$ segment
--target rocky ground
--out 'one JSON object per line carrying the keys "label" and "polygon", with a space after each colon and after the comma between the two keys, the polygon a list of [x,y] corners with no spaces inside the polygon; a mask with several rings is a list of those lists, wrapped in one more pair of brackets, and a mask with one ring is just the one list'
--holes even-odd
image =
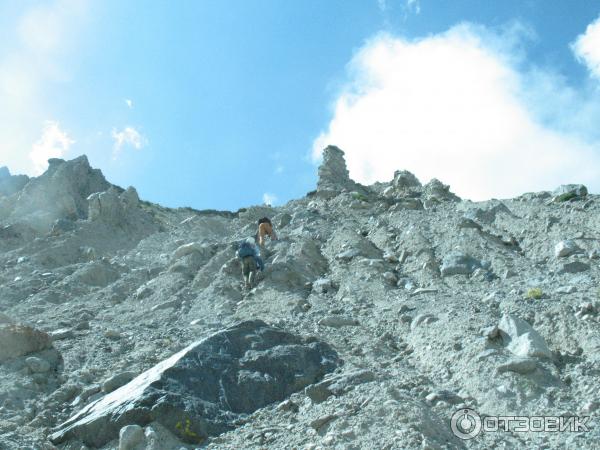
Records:
{"label": "rocky ground", "polygon": [[[171,209],[139,200],[135,189],[114,187],[82,157],[71,161],[51,160],[46,174],[31,179],[0,170],[0,449],[137,449],[304,449],[599,448],[600,312],[599,294],[600,200],[580,185],[564,186],[553,192],[528,193],[513,199],[475,203],[458,198],[436,179],[423,186],[410,172],[397,171],[393,181],[365,187],[349,179],[341,150],[327,147],[316,191],[280,207],[253,206],[234,212]],[[583,416],[590,431],[565,432],[486,431],[471,439],[461,440],[451,431],[452,414],[468,407],[484,416]],[[257,218],[270,216],[280,239],[268,242],[263,252],[267,268],[254,290],[244,290],[235,251],[238,240],[254,235]]]}

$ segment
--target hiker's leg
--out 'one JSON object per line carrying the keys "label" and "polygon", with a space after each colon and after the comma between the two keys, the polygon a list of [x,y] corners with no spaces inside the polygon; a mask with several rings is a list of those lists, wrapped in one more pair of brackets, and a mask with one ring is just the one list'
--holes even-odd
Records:
{"label": "hiker's leg", "polygon": [[249,267],[247,258],[242,259],[242,274],[245,286],[248,287],[248,279],[250,271],[250,267]]}

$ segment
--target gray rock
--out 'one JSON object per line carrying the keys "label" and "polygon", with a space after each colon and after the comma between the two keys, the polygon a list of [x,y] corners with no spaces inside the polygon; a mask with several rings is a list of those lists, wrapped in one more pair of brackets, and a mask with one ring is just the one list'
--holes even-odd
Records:
{"label": "gray rock", "polygon": [[513,358],[502,364],[497,367],[496,372],[500,374],[509,371],[514,372],[520,374],[525,374],[530,373],[536,370],[538,362],[533,358],[528,358]]}
{"label": "gray rock", "polygon": [[420,182],[415,175],[408,171],[404,170],[398,170],[394,172],[394,177],[392,183],[393,187],[397,189],[418,188],[422,186]]}
{"label": "gray rock", "polygon": [[449,186],[444,184],[439,180],[434,178],[424,186],[424,193],[426,197],[430,200],[445,201],[458,201],[461,199],[451,192]]}
{"label": "gray rock", "polygon": [[590,265],[586,263],[579,261],[572,261],[574,262],[569,262],[562,265],[562,266],[558,271],[559,274],[572,274],[584,272],[590,269]]}
{"label": "gray rock", "polygon": [[365,190],[350,179],[345,160],[343,151],[337,147],[330,145],[323,150],[323,159],[322,163],[319,167],[318,172],[317,192],[330,193],[337,193],[344,190],[351,191],[357,191],[361,193]]}
{"label": "gray rock", "polygon": [[419,314],[412,320],[411,325],[411,330],[414,330],[420,326],[424,324],[429,324],[434,322],[438,320],[438,318],[431,314]]}
{"label": "gray rock", "polygon": [[87,219],[88,209],[87,197],[95,192],[105,191],[111,186],[105,179],[100,170],[90,168],[87,156],[81,156],[70,161],[66,161],[59,159],[50,159],[47,171],[39,177],[33,178],[24,186],[19,195],[12,212],[14,216],[26,217],[31,219],[30,223],[42,231],[47,231],[55,220],[60,218],[79,219]]}
{"label": "gray rock", "polygon": [[327,278],[321,278],[319,279],[318,279],[312,283],[312,288],[315,292],[320,293],[327,293],[333,290],[333,286],[331,280]]}
{"label": "gray rock", "polygon": [[375,380],[375,373],[369,370],[360,370],[352,372],[327,378],[321,382],[308,386],[305,390],[305,394],[315,403],[321,403],[331,396],[340,396],[356,386],[365,383],[370,382]]}
{"label": "gray rock", "polygon": [[318,431],[323,427],[326,425],[339,417],[337,414],[326,414],[328,415],[321,416],[316,419],[315,419],[310,422],[310,426],[317,431]]}
{"label": "gray rock", "polygon": [[337,315],[329,315],[319,320],[319,325],[326,326],[334,328],[337,328],[345,326],[354,326],[358,325],[358,321],[354,318]]}
{"label": "gray rock", "polygon": [[0,363],[8,359],[47,349],[51,347],[51,337],[46,333],[24,325],[9,324],[7,325],[0,325]]}
{"label": "gray rock", "polygon": [[50,438],[56,444],[72,438],[81,439],[86,445],[99,447],[116,437],[122,426],[132,424],[145,425],[156,420],[185,442],[198,443],[210,437],[232,429],[239,418],[271,403],[282,401],[291,394],[319,380],[342,363],[336,353],[325,343],[301,338],[256,320],[241,323],[216,333],[205,339],[194,343],[140,375],[126,385],[89,405],[57,428]]}
{"label": "gray rock", "polygon": [[336,259],[343,261],[348,261],[359,255],[360,255],[360,251],[357,249],[348,249],[336,255]]}
{"label": "gray rock", "polygon": [[499,201],[492,201],[484,207],[479,207],[468,210],[464,215],[464,219],[471,220],[479,225],[479,223],[492,224],[496,220],[496,216],[500,213],[504,213],[514,218],[514,215],[506,205]]}
{"label": "gray rock", "polygon": [[66,339],[73,338],[74,336],[73,330],[65,328],[61,328],[50,332],[48,333],[52,341],[56,341]]}
{"label": "gray rock", "polygon": [[552,354],[545,341],[527,322],[517,317],[510,315],[504,315],[498,325],[502,339],[508,350],[517,356],[526,357],[538,357],[552,359]]}
{"label": "gray rock", "polygon": [[142,443],[145,439],[144,431],[142,427],[138,425],[128,425],[123,427],[122,427],[119,433],[119,450],[133,450],[137,446]]}
{"label": "gray rock", "polygon": [[556,244],[554,251],[555,257],[559,258],[566,257],[570,256],[577,253],[580,253],[582,250],[574,241],[570,240],[563,240]]}
{"label": "gray rock", "polygon": [[459,404],[464,401],[462,397],[451,391],[447,390],[436,391],[431,393],[426,396],[426,402],[430,404],[434,404],[439,401],[443,401],[450,404]]}
{"label": "gray rock", "polygon": [[442,276],[463,275],[470,275],[478,268],[482,268],[482,263],[478,260],[468,255],[462,253],[458,253],[451,253],[445,256],[442,261],[442,265],[440,269]]}
{"label": "gray rock", "polygon": [[411,198],[405,197],[396,199],[396,203],[389,211],[396,211],[404,209],[411,210],[422,210],[424,207],[422,201],[416,198]]}

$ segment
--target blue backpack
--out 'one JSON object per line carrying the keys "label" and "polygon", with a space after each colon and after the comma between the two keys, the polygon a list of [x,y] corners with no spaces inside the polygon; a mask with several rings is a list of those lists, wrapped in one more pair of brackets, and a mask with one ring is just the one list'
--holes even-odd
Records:
{"label": "blue backpack", "polygon": [[238,256],[241,260],[242,259],[249,256],[255,256],[255,251],[254,246],[250,243],[246,241],[243,241],[240,245],[238,251]]}

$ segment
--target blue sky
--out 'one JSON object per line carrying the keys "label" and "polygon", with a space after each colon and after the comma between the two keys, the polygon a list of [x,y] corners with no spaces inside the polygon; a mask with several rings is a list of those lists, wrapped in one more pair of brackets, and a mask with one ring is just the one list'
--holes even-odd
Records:
{"label": "blue sky", "polygon": [[459,195],[475,199],[516,195],[527,190],[551,189],[563,182],[584,182],[597,193],[600,183],[600,137],[600,26],[593,27],[600,14],[600,4],[588,1],[505,1],[501,2],[421,0],[325,1],[169,1],[56,0],[52,1],[0,1],[0,165],[8,165],[12,172],[40,173],[48,156],[71,158],[84,153],[114,184],[135,186],[143,198],[169,206],[233,209],[270,200],[277,205],[315,188],[319,150],[329,142],[345,149],[352,177],[366,183],[391,179],[394,169],[411,169],[424,183],[434,176],[450,184]]}

